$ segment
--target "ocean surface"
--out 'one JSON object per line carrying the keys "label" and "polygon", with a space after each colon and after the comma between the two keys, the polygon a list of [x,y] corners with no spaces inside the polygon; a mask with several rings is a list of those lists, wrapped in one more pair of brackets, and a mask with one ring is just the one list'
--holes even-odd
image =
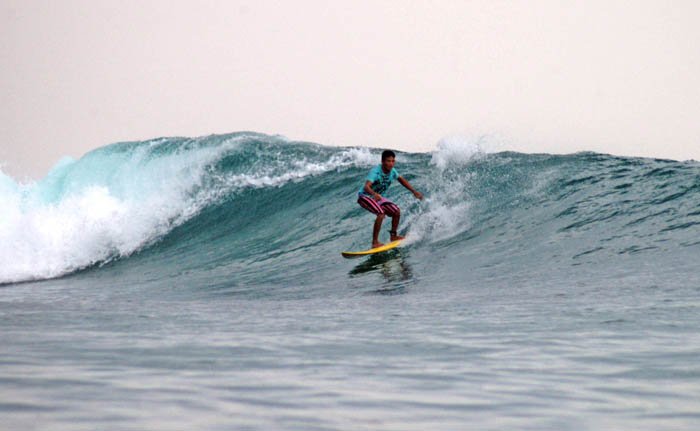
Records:
{"label": "ocean surface", "polygon": [[[170,138],[114,144],[94,150],[78,160],[63,158],[44,179],[24,184],[0,172],[0,416],[5,430],[700,430],[700,164],[589,153],[562,155],[483,152],[477,142],[442,141],[434,153],[397,153],[397,170],[426,196],[421,202],[396,182],[386,195],[402,207],[401,231],[409,237],[402,247],[374,257],[346,260],[339,252],[369,247],[374,217],[356,204],[356,195],[369,169],[379,163],[380,149],[327,147],[251,132],[193,138]],[[388,240],[388,218],[379,239]]]}

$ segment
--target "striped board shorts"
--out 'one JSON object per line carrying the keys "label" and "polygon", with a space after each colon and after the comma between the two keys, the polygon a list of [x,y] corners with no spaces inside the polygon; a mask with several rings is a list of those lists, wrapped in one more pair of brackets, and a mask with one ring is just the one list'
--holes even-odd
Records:
{"label": "striped board shorts", "polygon": [[393,217],[400,212],[399,207],[395,204],[387,199],[383,198],[379,201],[377,201],[370,196],[359,194],[357,202],[363,208],[367,210],[376,215],[383,214]]}

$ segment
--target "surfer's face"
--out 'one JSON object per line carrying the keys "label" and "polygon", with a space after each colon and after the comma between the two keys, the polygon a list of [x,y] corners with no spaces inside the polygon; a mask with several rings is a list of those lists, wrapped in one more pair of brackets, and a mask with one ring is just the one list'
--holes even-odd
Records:
{"label": "surfer's face", "polygon": [[382,170],[386,173],[390,172],[393,168],[395,164],[395,158],[393,157],[388,157],[382,160]]}

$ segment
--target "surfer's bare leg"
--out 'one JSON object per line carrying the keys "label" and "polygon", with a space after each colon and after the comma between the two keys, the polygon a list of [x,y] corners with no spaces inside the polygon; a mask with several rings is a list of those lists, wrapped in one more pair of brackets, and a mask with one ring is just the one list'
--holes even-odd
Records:
{"label": "surfer's bare leg", "polygon": [[395,241],[400,239],[404,239],[404,236],[397,235],[397,230],[400,220],[400,212],[398,209],[393,216],[392,219],[392,227],[390,232],[391,234],[390,240]]}
{"label": "surfer's bare leg", "polygon": [[374,224],[373,231],[373,233],[372,248],[376,248],[384,245],[383,243],[380,243],[378,239],[381,226],[385,217],[385,214],[378,214]]}

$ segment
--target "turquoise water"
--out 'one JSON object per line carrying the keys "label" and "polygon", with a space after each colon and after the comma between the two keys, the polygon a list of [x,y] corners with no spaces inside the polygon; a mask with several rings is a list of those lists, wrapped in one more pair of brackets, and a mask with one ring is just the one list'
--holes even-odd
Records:
{"label": "turquoise water", "polygon": [[397,153],[397,170],[426,196],[421,203],[396,183],[387,195],[402,207],[401,231],[409,236],[405,246],[382,255],[354,260],[342,259],[340,250],[367,248],[374,218],[355,204],[355,194],[369,168],[377,164],[380,151],[363,148],[330,148],[251,132],[192,139],[183,138],[114,144],[89,153],[79,160],[63,159],[43,180],[26,185],[0,174],[0,324],[0,412],[7,430],[173,429],[408,430],[442,429],[695,430],[700,426],[700,164],[584,153],[569,155],[488,154],[467,143],[445,142],[432,154]]}

